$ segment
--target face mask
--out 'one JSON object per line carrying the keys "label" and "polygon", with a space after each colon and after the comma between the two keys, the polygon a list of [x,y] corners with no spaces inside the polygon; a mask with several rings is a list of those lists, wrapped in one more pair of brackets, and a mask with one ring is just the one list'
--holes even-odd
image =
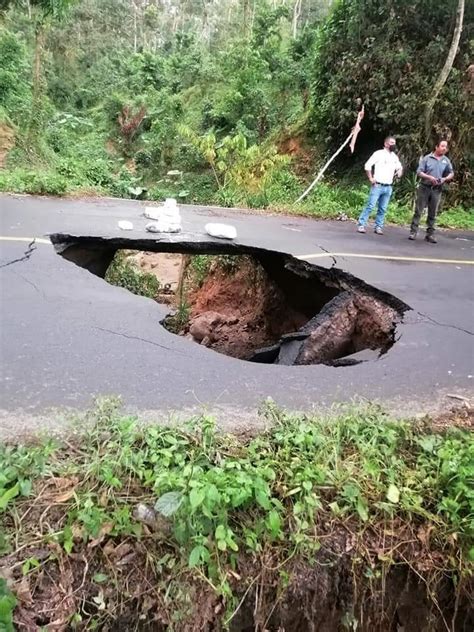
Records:
{"label": "face mask", "polygon": [[388,149],[389,149],[390,152],[395,152],[397,148],[396,145],[389,145]]}

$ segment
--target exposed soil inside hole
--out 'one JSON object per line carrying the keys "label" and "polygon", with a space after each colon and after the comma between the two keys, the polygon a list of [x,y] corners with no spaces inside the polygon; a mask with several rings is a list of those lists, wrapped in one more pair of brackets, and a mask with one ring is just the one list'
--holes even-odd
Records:
{"label": "exposed soil inside hole", "polygon": [[[116,254],[126,248],[134,270],[152,275],[159,280],[159,290],[150,294],[150,284],[145,295],[172,306],[174,310],[160,323],[167,329],[223,354],[255,362],[286,365],[326,364],[336,366],[345,366],[376,359],[394,344],[397,324],[409,307],[397,298],[379,290],[336,268],[326,269],[296,259],[290,255],[227,243],[165,242],[144,240],[95,238],[52,235],[51,239],[62,256],[104,278]],[[139,294],[140,282],[132,270],[133,292]],[[119,278],[116,284],[127,287]],[[150,246],[155,246],[157,251],[150,252]]]}
{"label": "exposed soil inside hole", "polygon": [[142,272],[154,274],[160,283],[162,287],[169,289],[173,293],[177,292],[178,287],[183,256],[179,254],[169,253],[160,253],[136,251],[131,251],[130,260],[135,263]]}
{"label": "exposed soil inside hole", "polygon": [[296,307],[288,300],[283,291],[268,275],[262,266],[249,257],[239,257],[236,262],[222,264],[218,257],[211,263],[208,274],[201,287],[194,287],[188,294],[190,309],[190,321],[179,333],[190,335],[195,341],[224,354],[243,359],[249,359],[257,349],[273,344],[286,333],[299,330],[308,320],[308,315]]}
{"label": "exposed soil inside hole", "polygon": [[182,300],[189,311],[187,322],[177,322],[173,315],[162,323],[171,330],[221,353],[240,359],[287,365],[328,364],[352,364],[377,357],[393,344],[395,327],[401,316],[394,308],[358,289],[346,289],[314,280],[310,283],[290,270],[281,269],[247,256],[228,258],[217,257],[208,262],[205,277],[196,284],[192,258],[187,263]]}

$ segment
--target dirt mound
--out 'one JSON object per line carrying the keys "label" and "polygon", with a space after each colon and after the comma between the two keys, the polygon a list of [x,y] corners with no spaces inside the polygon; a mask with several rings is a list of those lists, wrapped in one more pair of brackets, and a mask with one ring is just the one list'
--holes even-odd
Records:
{"label": "dirt mound", "polygon": [[162,286],[169,286],[171,291],[176,292],[179,281],[183,255],[170,253],[159,253],[139,251],[131,255],[130,259],[135,262],[141,271],[154,274]]}
{"label": "dirt mound", "polygon": [[282,290],[269,277],[262,266],[249,257],[240,257],[235,266],[230,268],[219,264],[218,260],[211,268],[202,286],[191,292],[188,298],[190,304],[191,316],[190,324],[183,333],[193,333],[193,327],[207,313],[219,314],[221,318],[212,320],[212,336],[207,335],[199,340],[215,350],[237,358],[246,359],[252,356],[255,350],[273,342],[285,333],[297,330],[307,322],[308,317],[291,306]]}
{"label": "dirt mound", "polygon": [[289,155],[292,158],[295,168],[297,174],[303,176],[313,173],[315,162],[315,150],[309,146],[304,136],[300,135],[298,136],[291,136],[280,141],[278,148],[280,153]]}
{"label": "dirt mound", "polygon": [[376,358],[393,344],[395,325],[399,318],[397,311],[377,298],[370,296],[356,287],[338,286],[337,282],[324,283],[319,279],[305,277],[304,270],[290,270],[276,261],[259,261],[249,256],[215,258],[201,282],[187,287],[186,303],[189,308],[189,322],[180,327],[169,328],[223,354],[246,360],[287,365],[327,364],[348,365]]}

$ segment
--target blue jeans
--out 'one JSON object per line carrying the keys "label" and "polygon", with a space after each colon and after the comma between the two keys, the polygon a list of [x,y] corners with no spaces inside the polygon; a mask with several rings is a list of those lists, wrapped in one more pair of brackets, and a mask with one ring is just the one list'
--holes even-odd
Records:
{"label": "blue jeans", "polygon": [[377,212],[375,220],[375,226],[378,227],[383,228],[385,215],[388,204],[391,197],[393,188],[389,185],[376,184],[371,186],[371,188],[367,205],[361,213],[358,221],[359,225],[364,226],[367,224],[370,214],[377,204]]}

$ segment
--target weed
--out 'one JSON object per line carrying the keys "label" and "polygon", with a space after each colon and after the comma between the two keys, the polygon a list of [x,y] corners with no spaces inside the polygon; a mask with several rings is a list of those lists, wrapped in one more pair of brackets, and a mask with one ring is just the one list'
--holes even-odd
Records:
{"label": "weed", "polygon": [[118,251],[107,271],[105,278],[107,282],[124,288],[135,294],[151,298],[156,298],[160,288],[160,283],[154,274],[141,271],[138,267],[129,257],[125,251]]}
{"label": "weed", "polygon": [[[2,449],[0,462],[5,490],[30,480],[29,490],[42,488],[42,496],[21,496],[20,486],[5,505],[7,536],[18,547],[17,561],[22,577],[36,576],[48,561],[40,561],[29,544],[33,539],[60,543],[62,555],[77,559],[91,554],[100,543],[107,546],[110,556],[120,543],[147,542],[147,567],[157,569],[158,577],[166,571],[166,593],[179,601],[180,618],[189,606],[177,582],[186,570],[207,581],[231,610],[236,606],[231,578],[245,558],[272,559],[284,590],[286,560],[295,556],[302,560],[313,560],[338,525],[361,539],[368,528],[377,540],[378,562],[370,557],[371,578],[378,575],[377,563],[394,564],[413,557],[419,570],[430,568],[431,560],[436,558],[436,573],[444,563],[446,573],[457,573],[460,582],[472,555],[474,507],[473,487],[474,436],[468,431],[452,428],[440,434],[408,422],[392,421],[377,407],[340,411],[337,417],[322,418],[284,413],[270,403],[262,409],[273,427],[265,433],[243,442],[218,433],[211,417],[199,417],[180,427],[139,426],[133,418],[121,416],[113,404],[103,402],[94,417],[95,422],[77,442],[53,446],[50,442],[31,447],[14,446]],[[151,516],[159,526],[152,536],[133,510],[135,502],[154,504]],[[94,586],[108,585],[116,567],[108,569],[91,560]],[[53,505],[60,509],[32,529],[25,517],[31,511],[45,515]],[[48,497],[46,490],[59,482],[67,487]],[[363,542],[354,555],[366,556]],[[96,587],[93,598],[100,599],[101,591]],[[429,533],[429,542],[421,537],[419,533]],[[392,525],[389,537],[386,524]]]}
{"label": "weed", "polygon": [[204,281],[208,274],[213,258],[211,255],[196,255],[192,257],[190,266],[193,277],[193,281],[198,285],[196,286],[201,287]]}
{"label": "weed", "polygon": [[0,630],[3,632],[14,632],[15,629],[13,625],[13,612],[16,605],[17,601],[13,594],[7,585],[6,580],[0,577]]}

